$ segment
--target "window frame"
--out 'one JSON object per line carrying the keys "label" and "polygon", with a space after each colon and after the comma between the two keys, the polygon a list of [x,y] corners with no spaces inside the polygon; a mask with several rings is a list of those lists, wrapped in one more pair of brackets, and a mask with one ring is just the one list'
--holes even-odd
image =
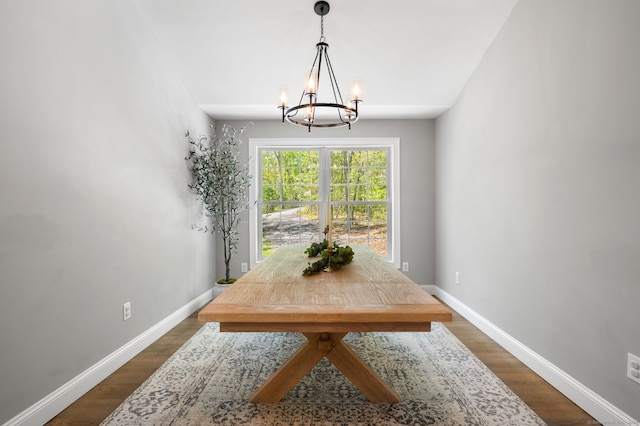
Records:
{"label": "window frame", "polygon": [[[258,241],[261,237],[261,228],[259,220],[262,212],[262,201],[259,197],[259,187],[262,181],[260,149],[275,149],[298,150],[326,148],[327,150],[364,149],[387,149],[389,154],[388,163],[390,182],[387,186],[388,196],[391,205],[389,225],[387,230],[389,244],[388,261],[400,270],[400,249],[400,138],[320,138],[316,139],[282,138],[249,138],[249,170],[253,183],[250,188],[249,231],[250,263],[251,268],[255,267],[261,260]],[[331,183],[320,182],[321,192],[329,189],[321,187]]]}

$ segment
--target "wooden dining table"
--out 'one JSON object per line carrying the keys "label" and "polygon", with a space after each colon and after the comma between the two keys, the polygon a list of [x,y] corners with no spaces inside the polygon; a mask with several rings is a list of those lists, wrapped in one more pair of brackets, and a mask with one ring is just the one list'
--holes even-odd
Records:
{"label": "wooden dining table", "polygon": [[305,245],[282,246],[237,281],[199,312],[198,319],[203,322],[220,322],[220,332],[299,332],[308,340],[259,387],[249,400],[258,403],[276,403],[325,356],[332,363],[373,403],[399,402],[399,397],[389,385],[384,381],[342,340],[348,332],[429,332],[433,321],[442,322],[452,320],[452,313],[424,290],[367,246],[352,246],[355,254],[352,262],[338,270],[307,276],[302,275],[303,269],[317,259],[308,257],[304,252]]}

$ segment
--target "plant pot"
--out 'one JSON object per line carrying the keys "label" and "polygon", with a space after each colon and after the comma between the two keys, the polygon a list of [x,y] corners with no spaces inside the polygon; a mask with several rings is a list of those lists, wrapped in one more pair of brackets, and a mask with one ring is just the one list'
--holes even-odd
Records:
{"label": "plant pot", "polygon": [[231,283],[220,283],[216,282],[212,290],[213,290],[213,297],[215,298],[227,289],[233,284]]}

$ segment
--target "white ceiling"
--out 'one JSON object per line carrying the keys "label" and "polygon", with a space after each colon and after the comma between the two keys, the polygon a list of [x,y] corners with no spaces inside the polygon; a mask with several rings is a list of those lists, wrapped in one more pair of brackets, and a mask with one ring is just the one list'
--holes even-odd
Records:
{"label": "white ceiling", "polygon": [[[334,70],[344,98],[350,98],[350,87],[354,79],[362,81],[360,118],[433,118],[451,107],[518,0],[330,0],[331,11],[325,18],[325,36]],[[277,107],[282,89],[287,89],[289,98],[297,100],[304,87],[304,81],[315,55],[315,46],[320,36],[320,17],[312,10],[316,0],[233,0],[133,0],[175,68],[195,102],[215,119],[278,119],[280,112]]]}

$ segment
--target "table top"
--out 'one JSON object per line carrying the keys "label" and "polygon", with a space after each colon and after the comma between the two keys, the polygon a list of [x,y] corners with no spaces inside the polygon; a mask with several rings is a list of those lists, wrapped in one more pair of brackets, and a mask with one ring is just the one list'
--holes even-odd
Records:
{"label": "table top", "polygon": [[352,262],[336,271],[303,276],[302,271],[310,263],[318,259],[308,257],[304,252],[305,246],[292,245],[281,247],[217,297],[199,313],[199,320],[205,322],[221,322],[221,331],[290,331],[313,332],[358,331],[430,331],[430,321],[452,321],[452,313],[425,291],[367,246],[353,246],[355,254]]}

